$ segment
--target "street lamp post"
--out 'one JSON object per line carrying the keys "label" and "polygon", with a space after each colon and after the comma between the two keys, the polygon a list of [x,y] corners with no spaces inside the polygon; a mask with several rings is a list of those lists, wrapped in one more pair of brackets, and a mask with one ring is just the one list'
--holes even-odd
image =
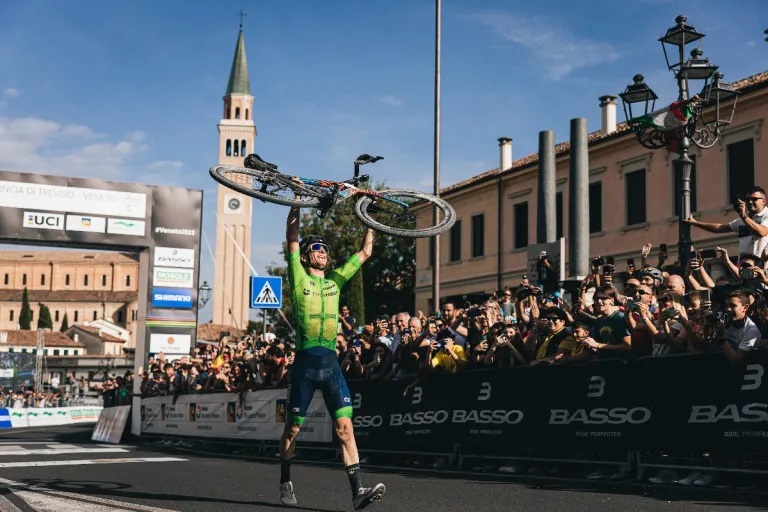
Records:
{"label": "street lamp post", "polygon": [[204,308],[207,303],[210,299],[212,289],[208,283],[205,280],[202,285],[198,289],[198,309]]}
{"label": "street lamp post", "polygon": [[[686,46],[702,39],[704,35],[688,24],[686,16],[679,16],[675,19],[676,25],[668,30],[660,39],[668,69],[674,73],[678,86],[678,100],[670,105],[655,111],[655,102],[658,97],[650,87],[646,85],[642,75],[635,75],[633,82],[620,94],[628,124],[641,145],[650,149],[665,148],[678,154],[675,164],[679,177],[680,206],[678,212],[679,233],[678,238],[678,262],[684,269],[690,257],[691,246],[690,225],[685,221],[691,214],[691,176],[693,162],[689,154],[691,142],[703,149],[712,147],[732,120],[738,94],[731,85],[722,81],[723,75],[717,72],[718,66],[711,64],[698,46],[690,52],[690,58],[685,60]],[[702,91],[690,97],[690,81],[703,81]],[[633,105],[643,105],[642,113],[633,110]],[[730,100],[734,100],[729,109],[722,109]]]}

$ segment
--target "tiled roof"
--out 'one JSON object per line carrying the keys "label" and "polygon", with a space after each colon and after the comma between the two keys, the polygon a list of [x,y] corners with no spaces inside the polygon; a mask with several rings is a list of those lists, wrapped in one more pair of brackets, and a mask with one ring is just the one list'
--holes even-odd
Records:
{"label": "tiled roof", "polygon": [[138,264],[138,255],[129,253],[99,252],[73,251],[31,251],[0,251],[0,263],[5,262],[50,262],[73,263],[133,263]]}
{"label": "tiled roof", "polygon": [[[0,335],[7,334],[7,342],[0,345],[17,346],[36,346],[37,342],[37,331],[15,330],[9,331],[0,331]],[[84,343],[76,342],[63,333],[55,331],[45,331],[43,334],[43,340],[46,347],[68,347],[85,348]]]}
{"label": "tiled roof", "polygon": [[212,341],[219,341],[221,333],[229,332],[231,336],[240,337],[243,333],[243,331],[233,326],[218,324],[206,323],[198,326],[197,335],[197,340]]}
{"label": "tiled roof", "polygon": [[99,329],[95,327],[91,327],[80,325],[73,325],[67,332],[68,335],[72,336],[75,331],[86,332],[96,337],[101,338],[104,342],[120,343],[124,343],[127,341],[120,338],[113,336],[109,334],[103,333],[99,336]]}
{"label": "tiled roof", "polygon": [[[441,195],[451,193],[475,184],[497,178],[501,175],[508,175],[526,168],[534,167],[538,162],[538,152],[514,161],[509,169],[500,171],[499,168],[492,169],[460,182],[441,189]],[[731,85],[742,94],[768,87],[768,71],[739,80]],[[588,146],[624,136],[630,131],[627,122],[618,123],[615,132],[604,134],[599,130],[588,134]],[[555,157],[567,154],[570,150],[570,141],[555,144]]]}
{"label": "tiled roof", "polygon": [[[138,292],[134,291],[95,291],[86,290],[80,291],[58,290],[28,290],[29,304],[61,302],[95,302],[118,303],[129,303],[138,301]],[[21,302],[23,294],[23,290],[9,290],[0,290],[0,302]]]}

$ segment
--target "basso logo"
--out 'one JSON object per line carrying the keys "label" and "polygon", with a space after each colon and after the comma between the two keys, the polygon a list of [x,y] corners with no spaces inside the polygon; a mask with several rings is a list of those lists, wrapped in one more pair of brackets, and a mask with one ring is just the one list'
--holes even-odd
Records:
{"label": "basso logo", "polygon": [[550,412],[549,424],[566,424],[579,423],[587,425],[597,425],[610,424],[614,425],[627,423],[636,424],[641,424],[647,422],[651,417],[651,410],[641,407],[634,408],[598,408],[589,410],[583,409],[579,409],[571,411],[564,409],[552,409]]}
{"label": "basso logo", "polygon": [[354,427],[358,428],[381,427],[383,424],[383,417],[379,415],[374,416],[358,416],[354,417],[353,423]]}
{"label": "basso logo", "polygon": [[437,411],[429,411],[399,414],[401,413],[390,414],[389,426],[415,425],[424,425],[445,423],[449,418],[449,413],[444,410],[439,410]]}
{"label": "basso logo", "polygon": [[64,230],[64,215],[47,213],[31,212],[24,212],[23,226],[27,228],[40,229],[45,229]]}
{"label": "basso logo", "polygon": [[737,423],[751,423],[768,422],[768,404],[764,403],[751,403],[742,406],[741,408],[736,404],[731,404],[727,405],[721,410],[715,405],[692,406],[688,423],[716,423],[722,421],[731,421]]}
{"label": "basso logo", "polygon": [[155,233],[162,234],[178,235],[191,236],[195,236],[196,232],[196,229],[173,228],[159,227],[155,227]]}
{"label": "basso logo", "polygon": [[516,410],[500,410],[453,410],[452,423],[465,423],[494,424],[516,424],[523,420],[524,415],[522,411]]}

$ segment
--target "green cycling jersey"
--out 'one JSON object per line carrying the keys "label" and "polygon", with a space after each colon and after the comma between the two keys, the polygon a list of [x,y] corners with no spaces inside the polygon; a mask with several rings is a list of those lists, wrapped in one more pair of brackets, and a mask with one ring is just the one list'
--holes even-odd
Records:
{"label": "green cycling jersey", "polygon": [[357,254],[352,255],[342,266],[329,272],[325,278],[309,275],[301,264],[299,251],[290,253],[288,261],[288,275],[291,289],[296,327],[296,350],[302,350],[318,346],[335,351],[338,328],[340,291],[345,284],[360,268],[362,263]]}

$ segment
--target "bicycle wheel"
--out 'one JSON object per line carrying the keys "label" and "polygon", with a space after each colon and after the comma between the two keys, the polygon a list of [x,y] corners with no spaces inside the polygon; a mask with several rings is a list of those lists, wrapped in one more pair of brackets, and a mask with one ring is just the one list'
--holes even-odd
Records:
{"label": "bicycle wheel", "polygon": [[[321,198],[326,196],[327,190],[323,188],[305,184],[294,180],[293,177],[285,175],[275,171],[255,169],[225,165],[217,165],[210,168],[210,174],[214,180],[226,187],[252,197],[265,201],[282,205],[304,208],[318,207]],[[296,199],[296,195],[304,196],[300,199]]]}
{"label": "bicycle wheel", "polygon": [[[356,214],[364,224],[373,229],[387,234],[404,237],[414,238],[435,236],[450,229],[456,221],[456,214],[454,209],[445,201],[432,195],[410,190],[387,190],[379,193],[383,196],[407,204],[407,208],[387,200],[365,195],[356,201],[355,210]],[[429,225],[417,229],[416,214],[412,211],[413,207],[417,207],[419,211],[423,211],[429,219]],[[438,222],[432,225],[432,212],[434,206],[438,208]]]}

